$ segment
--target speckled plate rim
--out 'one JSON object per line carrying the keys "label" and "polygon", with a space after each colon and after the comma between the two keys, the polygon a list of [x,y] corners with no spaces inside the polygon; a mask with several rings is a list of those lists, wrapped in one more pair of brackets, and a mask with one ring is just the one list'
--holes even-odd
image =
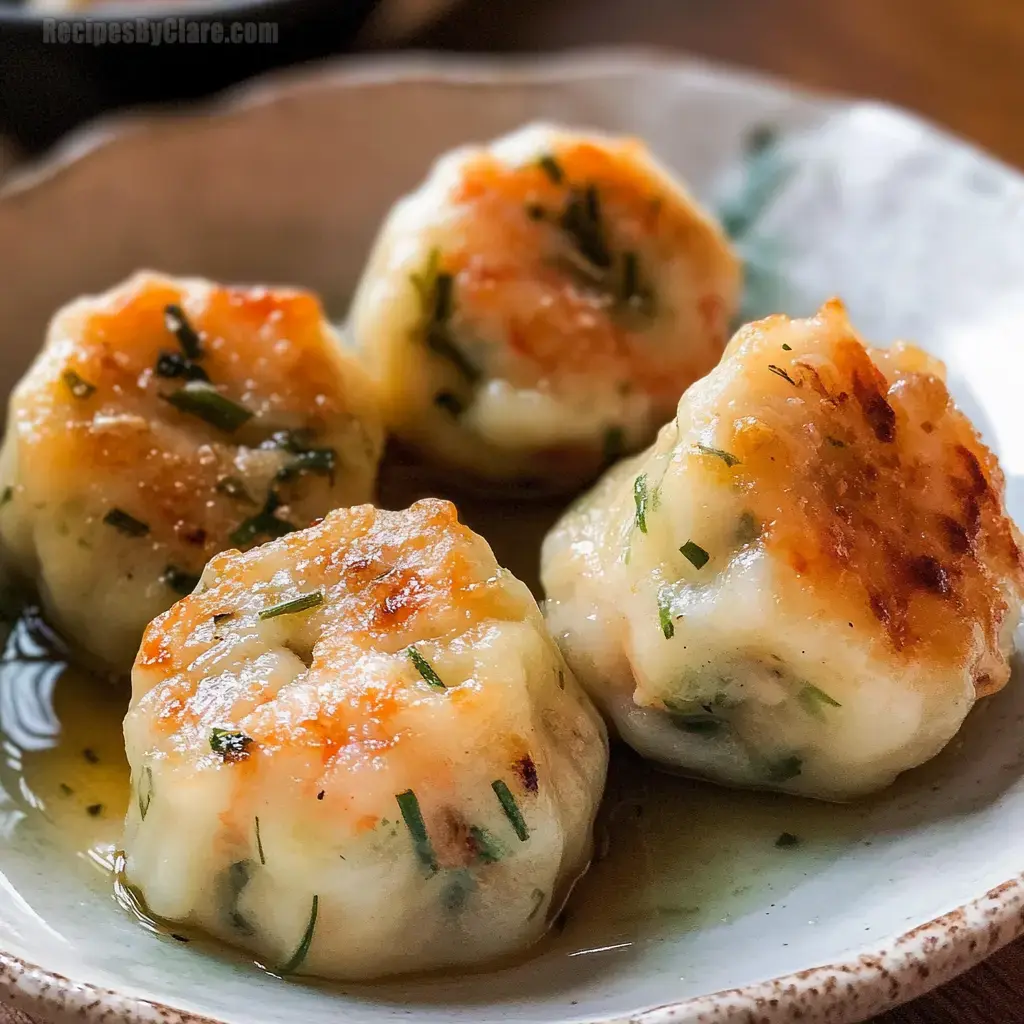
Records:
{"label": "speckled plate rim", "polygon": [[[843,961],[650,1008],[624,1016],[589,1018],[587,1024],[778,1024],[798,1018],[808,1024],[853,1024],[925,993],[957,976],[1024,934],[1024,872],[959,907]],[[180,129],[194,118],[219,118],[321,87],[325,82],[352,89],[367,84],[411,84],[422,81],[456,87],[573,80],[651,67],[680,71],[718,86],[761,87],[826,106],[831,98],[790,87],[768,77],[656,51],[618,49],[581,51],[568,57],[456,58],[425,54],[389,58],[357,57],[311,70],[279,72],[228,91],[212,102],[196,104],[183,115],[181,110],[144,110],[105,117],[73,133],[42,161],[14,169],[0,185],[0,199],[48,188],[87,163],[90,156],[117,139]],[[0,950],[0,1001],[56,1024],[73,1021],[108,1024],[223,1024],[215,1019],[106,988],[79,982]],[[919,125],[924,121],[899,110],[899,116]],[[930,125],[933,132],[950,139],[949,133]]]}

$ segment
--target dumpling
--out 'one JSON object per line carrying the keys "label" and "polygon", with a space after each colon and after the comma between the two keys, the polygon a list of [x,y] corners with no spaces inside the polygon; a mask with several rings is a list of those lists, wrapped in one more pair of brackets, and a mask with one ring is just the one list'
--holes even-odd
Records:
{"label": "dumpling", "polygon": [[688,384],[709,370],[719,358],[738,296],[740,267],[720,229],[639,141],[532,125],[482,148],[461,148],[440,159],[424,184],[394,207],[381,231],[351,309],[349,336],[380,388],[386,423],[398,437],[452,472],[489,487],[567,490],[594,476],[610,461],[650,442]]}
{"label": "dumpling", "polygon": [[104,295],[81,298],[60,310],[50,325],[45,345],[11,397],[6,437],[0,459],[0,540],[8,566],[37,587],[48,618],[91,662],[127,674],[147,623],[194,587],[208,558],[227,547],[243,548],[300,527],[333,508],[370,499],[384,438],[371,382],[352,357],[344,353],[313,295],[285,289],[220,287],[205,281],[139,273]]}
{"label": "dumpling", "polygon": [[211,560],[199,590],[150,624],[136,664],[124,736],[134,784],[124,843],[127,877],[157,916],[193,924],[254,952],[272,970],[352,979],[481,961],[524,947],[539,937],[589,859],[592,823],[606,772],[607,744],[602,720],[567,669],[527,587],[497,565],[486,542],[459,522],[453,505],[430,498],[397,513],[363,506],[331,513],[322,523],[243,554],[228,552]]}
{"label": "dumpling", "polygon": [[865,348],[835,300],[810,319],[769,318],[739,330],[715,371],[689,389],[650,451],[612,470],[548,535],[541,558],[549,621],[573,670],[634,748],[668,766],[726,783],[842,800],[885,787],[900,772],[930,759],[953,737],[976,700],[1005,685],[1024,593],[1019,534],[1004,508],[1004,480],[996,459],[949,397],[941,363],[905,343],[884,351]]}

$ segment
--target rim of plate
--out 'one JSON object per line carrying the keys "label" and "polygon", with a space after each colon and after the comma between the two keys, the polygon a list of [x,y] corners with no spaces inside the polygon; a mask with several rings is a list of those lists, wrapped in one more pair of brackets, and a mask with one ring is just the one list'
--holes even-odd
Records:
{"label": "rim of plate", "polygon": [[[368,54],[307,69],[278,71],[229,89],[208,101],[174,109],[146,108],[105,116],[73,132],[41,159],[13,169],[0,185],[0,200],[57,182],[95,152],[124,137],[177,129],[194,120],[221,117],[263,106],[331,84],[346,88],[378,84],[434,83],[449,86],[500,86],[522,82],[567,81],[657,70],[686,72],[692,81],[758,88],[830,104],[836,96],[797,87],[762,74],[655,49],[591,48],[565,56],[467,57],[421,53],[384,58]],[[589,1024],[778,1024],[798,1017],[809,1024],[852,1024],[923,994],[972,967],[1024,933],[1024,872],[963,905],[842,961],[617,1016],[589,1018]],[[218,1020],[133,995],[72,979],[0,950],[0,1000],[26,1012],[47,1014],[51,1020],[112,1024],[224,1024]],[[899,109],[900,115],[921,125],[926,120]],[[939,135],[954,140],[949,131],[930,125]],[[955,144],[976,150],[971,143],[955,138]]]}

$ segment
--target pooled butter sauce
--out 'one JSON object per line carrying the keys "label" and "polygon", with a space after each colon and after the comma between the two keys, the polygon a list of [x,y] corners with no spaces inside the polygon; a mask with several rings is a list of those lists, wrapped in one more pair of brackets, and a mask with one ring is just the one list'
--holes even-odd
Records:
{"label": "pooled butter sauce", "polygon": [[[775,907],[800,882],[837,858],[858,837],[866,811],[769,794],[732,791],[660,773],[620,746],[613,751],[609,783],[596,828],[594,862],[552,924],[549,936],[522,957],[569,958],[609,953]],[[4,753],[0,779],[6,830],[41,829],[47,833],[54,869],[76,873],[88,887],[109,893],[111,913],[134,913],[141,925],[171,941],[196,943],[199,948],[215,949],[213,942],[177,925],[159,923],[145,914],[144,903],[121,878],[118,850],[129,793],[129,775],[120,727],[128,699],[127,685],[96,678],[71,665],[36,613],[29,610],[12,626],[0,667],[0,724]]]}

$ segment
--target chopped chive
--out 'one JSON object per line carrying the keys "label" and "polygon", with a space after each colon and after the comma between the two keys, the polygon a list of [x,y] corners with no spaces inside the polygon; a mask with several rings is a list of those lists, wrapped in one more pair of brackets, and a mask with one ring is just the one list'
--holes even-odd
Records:
{"label": "chopped chive", "polygon": [[190,939],[187,937],[178,933],[170,933],[171,938],[181,943],[189,943]]}
{"label": "chopped chive", "polygon": [[128,536],[139,537],[147,535],[150,531],[150,527],[145,523],[119,508],[114,507],[107,512],[103,519],[104,523],[113,527]]}
{"label": "chopped chive", "polygon": [[672,723],[683,731],[698,735],[710,736],[719,734],[726,725],[722,720],[706,714],[690,714],[686,715],[672,715]]}
{"label": "chopped chive", "polygon": [[70,786],[62,782],[60,785],[60,789],[63,795],[68,796],[73,795],[74,791]]}
{"label": "chopped chive", "polygon": [[159,579],[164,584],[177,593],[186,596],[194,591],[200,580],[199,575],[189,573],[173,565],[168,565]]}
{"label": "chopped chive", "polygon": [[273,514],[280,505],[280,500],[275,491],[271,490],[268,494],[264,507],[260,512],[243,521],[229,536],[231,543],[239,547],[249,545],[259,536],[278,538],[295,531],[297,527],[287,521],[277,517]]}
{"label": "chopped chive", "polygon": [[769,781],[779,783],[791,780],[802,773],[803,759],[795,754],[768,764],[766,773]]}
{"label": "chopped chive", "polygon": [[260,825],[260,821],[258,816],[255,816],[255,832],[258,854],[261,865],[266,865],[266,860],[261,838]]}
{"label": "chopped chive", "polygon": [[437,860],[425,826],[418,800],[413,790],[410,789],[395,796],[403,818],[412,838],[416,855],[421,864],[428,869],[429,874],[433,875],[438,871],[438,865]]}
{"label": "chopped chive", "polygon": [[285,481],[307,473],[318,474],[333,477],[336,466],[337,452],[331,448],[318,448],[308,450],[297,454],[291,463],[281,468],[276,475],[277,481]]}
{"label": "chopped chive", "polygon": [[643,535],[647,533],[647,522],[646,518],[648,503],[647,474],[645,473],[638,476],[634,482],[635,522],[637,527]]}
{"label": "chopped chive", "polygon": [[324,603],[325,599],[323,591],[316,591],[260,610],[258,614],[260,620],[266,620],[285,615],[303,612],[318,607]]}
{"label": "chopped chive", "polygon": [[201,358],[203,354],[200,337],[189,321],[182,308],[176,304],[168,304],[164,309],[164,320],[166,328],[175,336],[183,351],[189,359],[194,360]]}
{"label": "chopped chive", "polygon": [[207,382],[198,380],[190,380],[183,387],[176,391],[161,397],[181,412],[195,417],[226,433],[233,433],[253,416],[252,411],[224,396],[212,385]]}
{"label": "chopped chive", "polygon": [[678,549],[690,562],[698,571],[706,565],[710,557],[707,551],[691,540],[689,540]]}
{"label": "chopped chive", "polygon": [[622,457],[626,449],[625,432],[621,426],[612,426],[605,430],[603,441],[603,460],[606,464],[610,464]]}
{"label": "chopped chive", "polygon": [[821,689],[811,684],[806,684],[798,693],[797,700],[807,713],[819,719],[823,719],[825,707],[841,708],[842,704]]}
{"label": "chopped chive", "polygon": [[527,841],[530,833],[513,795],[503,780],[499,779],[492,782],[492,788],[504,812],[520,841]]}
{"label": "chopped chive", "polygon": [[452,363],[459,372],[471,383],[475,383],[481,378],[482,374],[480,370],[450,338],[447,327],[443,328],[439,325],[433,325],[428,329],[427,338],[427,346],[438,355]]}
{"label": "chopped chive", "polygon": [[101,803],[95,803],[87,806],[86,811],[92,817],[97,817],[101,815],[105,805]]}
{"label": "chopped chive", "polygon": [[790,345],[786,343],[783,343],[781,347],[785,351],[790,351],[792,350]]}
{"label": "chopped chive", "polygon": [[626,251],[622,257],[622,269],[620,293],[618,297],[621,303],[625,306],[649,316],[654,314],[654,295],[650,288],[643,285],[641,281],[639,258],[635,251]]}
{"label": "chopped chive", "polygon": [[695,447],[703,455],[718,457],[730,468],[740,463],[740,459],[734,455],[724,450],[697,443]]}
{"label": "chopped chive", "polygon": [[540,167],[554,184],[561,184],[564,179],[564,172],[555,157],[550,154],[545,154],[537,161]]}
{"label": "chopped chive", "polygon": [[213,751],[220,754],[225,762],[232,763],[244,760],[250,756],[249,748],[254,741],[251,737],[239,731],[233,731],[216,727],[211,730],[210,741],[210,746]]}
{"label": "chopped chive", "polygon": [[145,820],[153,795],[153,779],[151,767],[147,765],[143,768],[140,778],[138,793],[138,804],[141,820]]}
{"label": "chopped chive", "polygon": [[251,503],[255,503],[249,494],[243,482],[238,478],[234,476],[226,476],[218,480],[215,488],[217,492],[225,495],[229,497],[241,500]]}
{"label": "chopped chive", "polygon": [[601,272],[611,268],[612,260],[604,235],[599,194],[595,186],[589,185],[582,190],[574,189],[560,218],[560,226],[584,260]]}
{"label": "chopped chive", "polygon": [[546,898],[546,893],[542,890],[538,888],[534,888],[531,894],[532,905],[526,921],[531,921],[537,914],[541,908]]}
{"label": "chopped chive", "polygon": [[469,828],[469,843],[476,860],[485,864],[494,863],[500,860],[504,852],[501,846],[487,830],[475,825]]}
{"label": "chopped chive", "polygon": [[748,511],[743,512],[739,518],[735,535],[737,542],[741,544],[749,543],[756,539],[760,534],[760,530],[757,521],[752,512]]}
{"label": "chopped chive", "polygon": [[89,397],[97,390],[95,385],[82,378],[75,370],[69,368],[64,371],[61,376],[63,382],[73,396],[78,399],[85,399]]}
{"label": "chopped chive", "polygon": [[0,507],[2,507],[9,503],[13,499],[14,493],[14,487],[9,485],[4,487],[2,493],[0,493]]}
{"label": "chopped chive", "polygon": [[665,639],[672,639],[675,634],[675,630],[671,612],[671,594],[666,587],[659,592],[658,599],[659,622]]}
{"label": "chopped chive", "polygon": [[462,911],[476,885],[475,881],[469,871],[462,869],[452,873],[451,879],[442,891],[441,898],[441,903],[444,909],[450,913],[458,913]]}
{"label": "chopped chive", "polygon": [[252,875],[253,862],[247,860],[234,862],[220,875],[220,898],[225,910],[225,914],[232,927],[243,935],[250,936],[255,933],[255,928],[238,907],[240,898]]}
{"label": "chopped chive", "polygon": [[798,386],[796,381],[792,378],[786,370],[774,364],[769,364],[768,370],[785,380],[792,385]]}
{"label": "chopped chive", "polygon": [[800,841],[799,837],[789,832],[783,832],[777,838],[774,845],[778,848],[790,848],[799,845]]}
{"label": "chopped chive", "polygon": [[432,689],[444,690],[447,688],[430,664],[413,646],[410,646],[406,652],[409,659],[422,677]]}
{"label": "chopped chive", "polygon": [[209,376],[203,368],[180,353],[163,351],[159,354],[154,373],[159,377],[166,379],[182,378],[188,380],[209,381]]}
{"label": "chopped chive", "polygon": [[825,439],[830,446],[837,448],[845,448],[846,446],[845,442],[828,434]]}
{"label": "chopped chive", "polygon": [[89,748],[85,748],[82,752],[83,758],[90,764],[98,764],[100,759],[93,749]]}
{"label": "chopped chive", "polygon": [[303,936],[298,946],[290,959],[284,965],[279,968],[277,973],[284,975],[294,973],[306,958],[314,935],[318,914],[318,895],[313,895],[309,919]]}

